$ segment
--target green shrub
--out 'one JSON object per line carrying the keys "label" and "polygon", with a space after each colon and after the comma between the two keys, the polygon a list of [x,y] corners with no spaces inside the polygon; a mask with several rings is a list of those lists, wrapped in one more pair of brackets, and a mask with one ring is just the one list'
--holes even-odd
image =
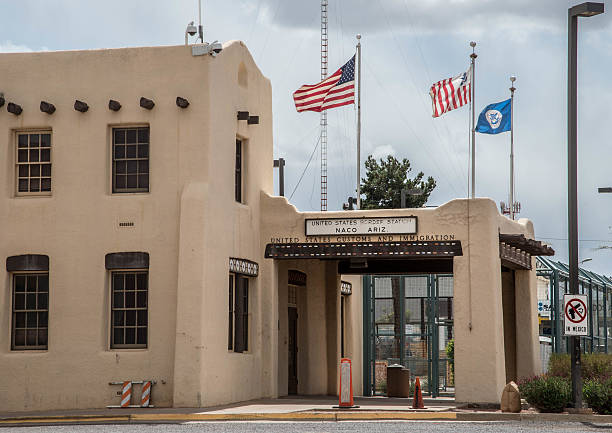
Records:
{"label": "green shrub", "polygon": [[571,399],[571,384],[569,380],[559,377],[545,375],[531,378],[520,382],[519,389],[521,396],[527,400],[530,404],[542,412],[562,412],[564,408],[569,406]]}
{"label": "green shrub", "polygon": [[582,372],[583,380],[598,380],[603,382],[612,376],[612,354],[593,353],[591,354],[586,354],[582,356]]}
{"label": "green shrub", "polygon": [[567,378],[571,377],[571,359],[569,354],[565,354],[553,353],[550,357],[548,365],[548,375],[551,376],[562,377]]}
{"label": "green shrub", "polygon": [[601,414],[612,414],[612,376],[606,380],[588,380],[583,383],[583,398],[592,409]]}
{"label": "green shrub", "polygon": [[[604,380],[612,375],[612,354],[588,353],[581,356],[582,366],[581,368],[583,380]],[[552,354],[549,361],[548,370],[548,375],[566,378],[571,378],[571,359],[569,354]]]}
{"label": "green shrub", "polygon": [[452,339],[447,342],[446,349],[446,353],[451,372],[453,375],[454,373],[454,339]]}

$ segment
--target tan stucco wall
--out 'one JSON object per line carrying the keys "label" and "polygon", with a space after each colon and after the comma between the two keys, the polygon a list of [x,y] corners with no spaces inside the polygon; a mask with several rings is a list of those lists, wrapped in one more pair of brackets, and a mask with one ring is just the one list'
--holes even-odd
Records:
{"label": "tan stucco wall", "polygon": [[[4,410],[91,408],[117,403],[116,388],[108,386],[109,381],[154,379],[153,400],[157,406],[199,406],[273,395],[274,384],[270,370],[272,354],[262,342],[271,338],[272,318],[261,312],[272,308],[274,291],[253,278],[250,294],[251,325],[249,354],[227,352],[227,293],[229,256],[263,262],[263,252],[259,249],[260,191],[272,192],[272,138],[271,87],[240,42],[225,45],[218,57],[192,57],[189,46],[0,55],[1,89],[7,99],[24,107],[20,117],[0,111],[0,158],[4,167],[0,180],[0,224],[3,228],[0,244],[0,280],[4,287],[0,305],[0,364],[5,374],[0,382],[0,407]],[[149,285],[149,342],[147,350],[109,350],[109,283],[103,260],[106,252],[145,251],[150,254]],[[10,351],[11,279],[3,264],[7,256],[32,253],[50,256],[49,348],[45,351]],[[150,124],[150,194],[111,194],[111,126]],[[52,128],[52,195],[48,197],[15,197],[15,129]],[[235,136],[245,139],[245,205],[234,202]],[[248,125],[235,119],[238,109],[260,116],[260,125]],[[54,103],[58,110],[52,116],[38,111],[41,99]],[[85,114],[73,110],[74,99],[86,101],[91,108]],[[157,105],[150,111],[138,106],[141,95],[154,100]],[[177,96],[187,97],[191,104],[185,111],[174,104]],[[123,104],[119,113],[108,110],[108,102],[112,97]],[[135,222],[134,228],[118,228],[119,220]],[[243,69],[243,85],[238,85],[238,69]]]}

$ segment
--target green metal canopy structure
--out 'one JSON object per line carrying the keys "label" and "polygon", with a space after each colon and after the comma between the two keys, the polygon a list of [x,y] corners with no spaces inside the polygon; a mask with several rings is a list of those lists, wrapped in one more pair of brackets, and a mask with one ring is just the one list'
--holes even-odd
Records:
{"label": "green metal canopy structure", "polygon": [[[588,317],[589,335],[581,338],[581,346],[584,352],[593,352],[608,353],[612,352],[612,278],[580,268],[579,273],[579,293],[588,296]],[[537,257],[536,268],[537,277],[541,280],[548,279],[548,299],[550,303],[550,319],[545,319],[541,316],[540,337],[549,337],[552,345],[552,351],[556,353],[567,353],[569,349],[569,338],[563,336],[563,295],[569,292],[569,265],[543,257]]]}

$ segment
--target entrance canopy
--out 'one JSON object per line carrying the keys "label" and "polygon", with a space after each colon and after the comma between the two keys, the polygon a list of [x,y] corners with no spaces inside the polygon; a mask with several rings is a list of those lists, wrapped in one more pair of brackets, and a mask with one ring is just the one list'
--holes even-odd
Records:
{"label": "entrance canopy", "polygon": [[367,274],[395,273],[452,272],[453,266],[452,260],[454,256],[463,256],[461,241],[398,241],[396,242],[358,242],[336,243],[271,243],[266,245],[265,257],[276,259],[333,259],[338,260],[338,272],[342,274]]}

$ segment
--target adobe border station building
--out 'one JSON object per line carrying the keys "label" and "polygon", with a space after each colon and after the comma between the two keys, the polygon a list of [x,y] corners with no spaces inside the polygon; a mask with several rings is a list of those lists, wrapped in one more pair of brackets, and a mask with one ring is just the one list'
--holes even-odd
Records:
{"label": "adobe border station building", "polygon": [[6,411],[101,408],[119,403],[117,382],[135,381],[132,404],[139,404],[139,381],[153,381],[152,402],[157,407],[201,407],[282,395],[337,395],[340,356],[352,358],[355,393],[362,393],[363,350],[363,294],[359,274],[453,273],[454,282],[455,381],[457,402],[499,402],[502,388],[509,379],[537,374],[540,369],[534,256],[553,253],[534,239],[533,225],[527,219],[514,222],[500,215],[490,199],[454,200],[437,208],[346,212],[299,212],[283,197],[273,197],[273,151],[271,85],[256,66],[243,42],[228,42],[217,56],[197,55],[187,46],[12,54],[1,54],[0,158],[5,165],[0,181],[1,268],[0,327],[0,406]]}

